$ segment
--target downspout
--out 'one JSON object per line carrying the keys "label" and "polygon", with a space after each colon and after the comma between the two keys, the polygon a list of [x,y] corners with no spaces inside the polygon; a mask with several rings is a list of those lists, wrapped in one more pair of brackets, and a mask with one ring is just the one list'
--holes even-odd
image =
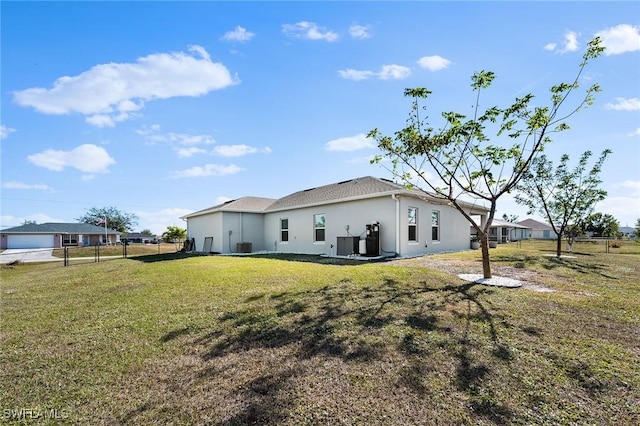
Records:
{"label": "downspout", "polygon": [[396,194],[392,194],[391,197],[396,203],[396,207],[395,211],[396,215],[395,222],[396,227],[395,234],[395,247],[396,255],[400,256],[400,228],[401,230],[400,223],[400,201]]}

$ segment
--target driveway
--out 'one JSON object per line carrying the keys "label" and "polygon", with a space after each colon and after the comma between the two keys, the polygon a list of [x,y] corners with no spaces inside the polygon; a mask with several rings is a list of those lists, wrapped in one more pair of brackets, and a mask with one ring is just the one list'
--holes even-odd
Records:
{"label": "driveway", "polygon": [[14,261],[29,262],[61,261],[63,259],[52,256],[53,249],[50,248],[46,249],[6,249],[4,252],[0,253],[0,264],[6,264]]}

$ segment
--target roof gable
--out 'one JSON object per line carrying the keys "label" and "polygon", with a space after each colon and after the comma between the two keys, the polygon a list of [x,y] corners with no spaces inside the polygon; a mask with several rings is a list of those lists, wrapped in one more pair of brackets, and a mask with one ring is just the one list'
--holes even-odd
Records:
{"label": "roof gable", "polygon": [[277,200],[269,198],[247,196],[234,200],[232,200],[183,216],[183,218],[189,218],[206,214],[226,211],[235,212],[261,213],[270,205],[272,204]]}
{"label": "roof gable", "polygon": [[526,220],[519,221],[518,224],[521,225],[526,226],[532,229],[533,230],[553,230],[551,226],[548,224],[537,221],[533,219],[524,219]]}
{"label": "roof gable", "polygon": [[498,227],[511,228],[528,229],[532,229],[528,226],[524,225],[518,223],[510,222],[498,219],[493,219],[492,224],[491,222],[491,227]]}
{"label": "roof gable", "polygon": [[266,211],[274,211],[339,201],[348,199],[365,197],[380,196],[391,193],[395,193],[403,191],[407,191],[404,186],[396,184],[391,181],[367,176],[309,189],[299,191],[279,199],[267,208]]}

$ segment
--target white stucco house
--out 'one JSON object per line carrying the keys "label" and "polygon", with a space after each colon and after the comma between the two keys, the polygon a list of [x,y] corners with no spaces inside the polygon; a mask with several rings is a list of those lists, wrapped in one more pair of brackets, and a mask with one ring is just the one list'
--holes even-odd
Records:
{"label": "white stucco house", "polygon": [[[337,256],[361,255],[366,256],[394,256],[407,257],[439,252],[465,250],[470,248],[469,223],[455,208],[427,193],[414,189],[410,190],[389,180],[367,176],[315,188],[299,191],[279,199],[244,197],[189,214],[181,218],[187,222],[187,239],[193,239],[195,251],[211,253],[258,252],[304,253]],[[464,205],[470,214],[485,217],[489,214],[486,208],[469,203]]]}
{"label": "white stucco house", "polygon": [[[495,241],[499,243],[504,243],[513,242],[530,238],[532,229],[527,226],[498,219],[493,219],[489,231],[489,237],[490,241]],[[476,233],[475,232],[472,228],[472,233]]]}
{"label": "white stucco house", "polygon": [[525,226],[531,228],[530,238],[535,239],[548,239],[555,240],[557,239],[557,235],[549,224],[545,223],[530,218],[518,222],[519,225]]}

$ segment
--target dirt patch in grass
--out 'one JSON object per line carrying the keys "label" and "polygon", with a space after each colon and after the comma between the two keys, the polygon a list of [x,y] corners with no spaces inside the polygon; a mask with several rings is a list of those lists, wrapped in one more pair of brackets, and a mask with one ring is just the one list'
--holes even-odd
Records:
{"label": "dirt patch in grass", "polygon": [[[434,256],[424,256],[419,258],[391,260],[388,264],[399,266],[428,268],[438,270],[454,276],[476,272],[481,272],[482,266],[478,260],[464,259],[458,259],[450,257]],[[501,264],[494,262],[492,265],[492,275],[513,279],[522,282],[522,288],[539,292],[553,292],[554,290],[544,285],[542,281],[541,276],[538,272],[524,268],[521,263],[516,262],[514,266]]]}

